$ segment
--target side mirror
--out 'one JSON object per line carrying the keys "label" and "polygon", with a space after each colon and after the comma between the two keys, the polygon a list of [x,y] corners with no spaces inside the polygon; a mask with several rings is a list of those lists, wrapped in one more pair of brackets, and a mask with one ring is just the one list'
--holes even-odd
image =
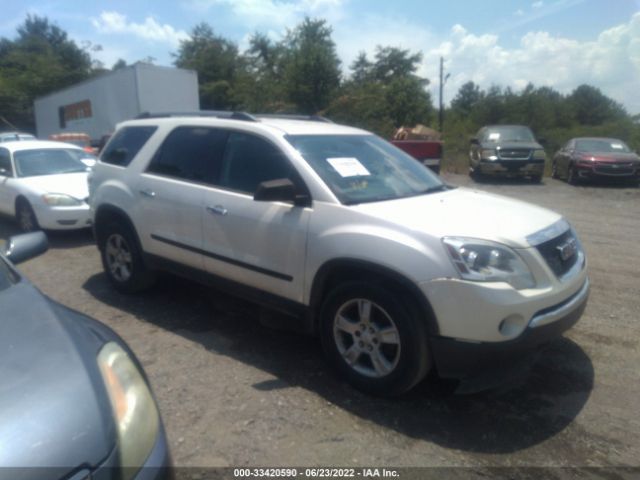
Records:
{"label": "side mirror", "polygon": [[310,202],[309,196],[305,194],[296,193],[296,187],[290,179],[286,178],[272,180],[261,182],[258,186],[254,196],[254,201],[278,201],[292,203],[296,206],[308,206]]}
{"label": "side mirror", "polygon": [[15,264],[20,263],[45,253],[48,249],[49,245],[45,232],[38,231],[10,237],[5,248],[5,255],[8,260]]}
{"label": "side mirror", "polygon": [[480,145],[478,138],[474,137],[472,137],[469,141],[470,145],[476,145],[476,146]]}

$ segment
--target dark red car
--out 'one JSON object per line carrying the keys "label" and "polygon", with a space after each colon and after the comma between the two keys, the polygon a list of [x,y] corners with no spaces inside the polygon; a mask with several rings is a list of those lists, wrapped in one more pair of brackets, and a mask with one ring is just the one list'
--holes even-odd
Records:
{"label": "dark red car", "polygon": [[626,179],[636,184],[640,183],[640,157],[627,146],[623,141],[612,138],[590,138],[585,137],[570,139],[565,146],[554,155],[552,166],[552,178],[566,178],[568,183],[575,184],[581,179],[612,178]]}

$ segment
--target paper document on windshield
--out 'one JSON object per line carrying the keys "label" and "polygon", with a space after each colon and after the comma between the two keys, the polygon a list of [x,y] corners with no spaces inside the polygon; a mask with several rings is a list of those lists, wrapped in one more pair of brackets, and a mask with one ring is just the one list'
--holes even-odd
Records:
{"label": "paper document on windshield", "polygon": [[335,157],[331,158],[327,158],[327,160],[336,172],[342,177],[365,176],[371,175],[364,165],[356,158],[352,157]]}

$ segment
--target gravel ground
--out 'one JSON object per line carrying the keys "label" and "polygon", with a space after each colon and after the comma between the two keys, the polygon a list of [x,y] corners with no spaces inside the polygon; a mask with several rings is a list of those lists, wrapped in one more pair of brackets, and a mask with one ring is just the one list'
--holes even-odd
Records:
{"label": "gravel ground", "polygon": [[[258,324],[259,308],[193,283],[168,276],[153,291],[137,296],[119,295],[108,285],[89,231],[50,235],[51,251],[20,267],[44,293],[111,326],[132,346],[144,365],[154,389],[167,430],[174,461],[179,466],[450,466],[486,467],[501,466],[640,466],[640,425],[638,402],[640,395],[640,256],[637,244],[640,231],[640,189],[617,186],[572,186],[547,178],[541,186],[513,181],[482,183],[477,188],[525,200],[559,211],[573,223],[587,252],[593,290],[584,317],[567,335],[551,344],[528,376],[520,384],[469,396],[452,395],[450,385],[430,378],[405,397],[391,400],[363,396],[334,377],[327,367],[316,339],[269,329]],[[0,239],[16,232],[13,223],[0,219]],[[465,175],[444,175],[449,182],[460,186],[472,184]]]}

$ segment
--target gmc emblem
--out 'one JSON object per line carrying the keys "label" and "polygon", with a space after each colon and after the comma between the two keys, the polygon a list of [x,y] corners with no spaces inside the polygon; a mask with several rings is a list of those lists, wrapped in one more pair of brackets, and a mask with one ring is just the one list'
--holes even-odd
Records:
{"label": "gmc emblem", "polygon": [[577,249],[577,243],[575,238],[569,238],[565,243],[556,247],[559,252],[562,261],[566,261],[570,258],[576,253]]}

